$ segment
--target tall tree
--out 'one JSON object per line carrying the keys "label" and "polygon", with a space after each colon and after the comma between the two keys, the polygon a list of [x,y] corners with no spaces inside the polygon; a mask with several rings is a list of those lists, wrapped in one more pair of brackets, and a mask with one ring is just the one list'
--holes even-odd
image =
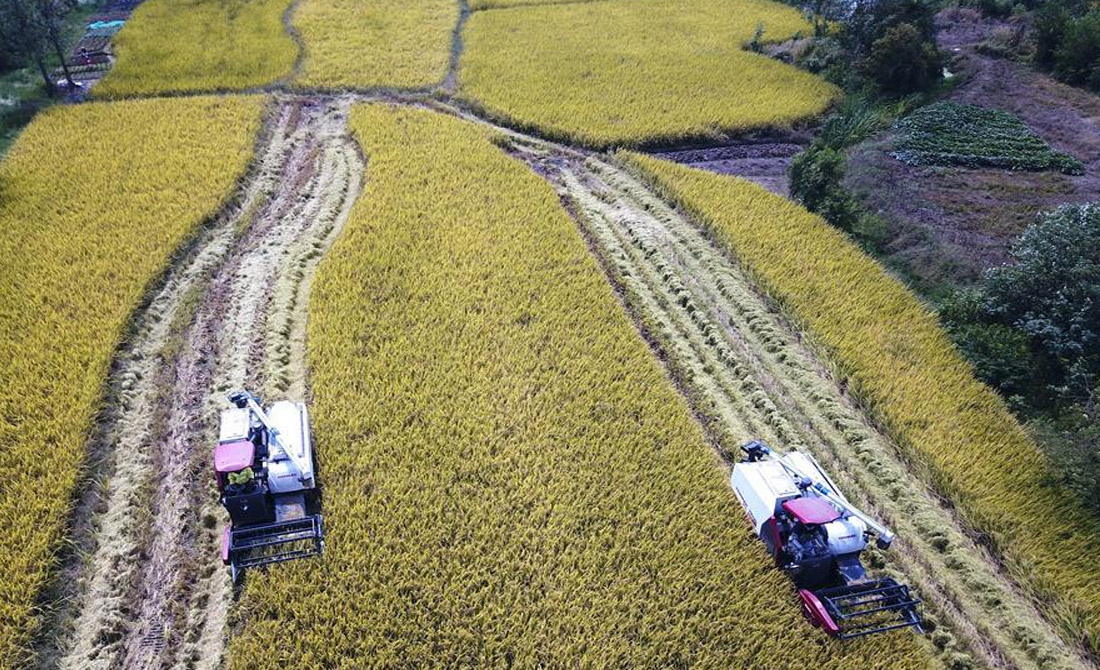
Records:
{"label": "tall tree", "polygon": [[36,65],[50,94],[56,93],[56,86],[46,65],[46,53],[50,50],[54,51],[61,63],[69,87],[75,85],[67,66],[64,49],[64,35],[65,21],[69,14],[77,5],[77,0],[3,0],[0,4],[0,37],[6,50],[15,61],[32,62]]}
{"label": "tall tree", "polygon": [[[78,0],[30,0],[33,6],[41,37],[55,52],[60,62],[65,78],[70,90],[76,87],[67,65],[65,51],[63,46],[65,19],[78,5]],[[29,0],[9,0],[17,3]]]}

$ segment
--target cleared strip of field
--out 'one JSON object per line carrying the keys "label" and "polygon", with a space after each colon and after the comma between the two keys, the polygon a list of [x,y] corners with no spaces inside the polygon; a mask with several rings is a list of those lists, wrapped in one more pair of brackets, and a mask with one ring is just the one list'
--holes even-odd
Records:
{"label": "cleared strip of field", "polygon": [[767,38],[781,39],[811,29],[796,9],[768,0],[610,0],[601,2],[533,6],[474,12],[467,23],[459,72],[460,98],[502,120],[550,136],[598,146],[669,142],[736,131],[787,126],[821,113],[836,95],[836,89],[819,78],[743,48],[761,23]]}
{"label": "cleared strip of field", "polygon": [[1078,641],[1093,654],[1100,650],[1100,602],[1096,598],[1100,566],[1093,558],[1100,528],[1065,492],[1051,485],[1046,461],[994,392],[978,382],[927,309],[902,284],[893,279],[843,235],[803,209],[748,182],[712,174],[634,154],[625,157],[670,198],[689,211],[758,278],[762,285],[784,304],[830,354],[856,396],[868,402],[883,425],[912,461],[911,468],[951,500],[974,531],[990,543],[1009,575],[1039,599],[1048,618],[1068,640]]}
{"label": "cleared strip of field", "polygon": [[997,562],[971,540],[951,509],[944,506],[842,391],[819,358],[801,341],[801,334],[768,303],[728,254],[685,216],[660,200],[638,179],[602,159],[583,158],[517,142],[510,149],[557,185],[636,319],[722,450],[737,459],[741,443],[757,437],[782,450],[799,449],[817,457],[859,507],[888,524],[899,537],[885,555],[870,549],[866,562],[911,585],[924,601],[925,622],[940,661],[945,667],[984,667],[1023,670],[1091,668],[1038,612],[1027,596],[1002,575]]}
{"label": "cleared strip of field", "polygon": [[342,235],[319,269],[310,302],[309,345],[317,446],[321,462],[328,533],[325,559],[250,573],[240,606],[243,622],[228,654],[231,668],[338,667],[349,658],[366,667],[748,667],[765,657],[770,668],[918,668],[929,663],[911,636],[886,636],[843,647],[830,643],[803,623],[790,586],[752,535],[726,483],[725,472],[655,359],[627,317],[551,188],[524,165],[500,152],[482,127],[424,111],[374,106],[355,109],[351,122],[368,155],[367,187]]}
{"label": "cleared strip of field", "polygon": [[439,83],[447,73],[453,34],[459,14],[459,4],[454,0],[302,0],[292,19],[304,42],[305,58],[295,84],[304,89],[364,89],[377,88],[424,89]]}
{"label": "cleared strip of field", "polygon": [[140,5],[113,42],[119,59],[106,78],[93,88],[95,96],[102,98],[142,96],[180,92],[228,91],[248,89],[274,83],[292,73],[299,49],[282,24],[284,13],[290,8],[291,0],[148,0]]}
{"label": "cleared strip of field", "polygon": [[112,355],[126,332],[128,320],[175,253],[226,200],[251,157],[263,105],[262,98],[242,97],[230,99],[199,98],[90,104],[52,109],[36,117],[0,164],[0,296],[0,446],[0,528],[0,562],[5,568],[0,584],[0,667],[17,667],[38,624],[35,603],[54,565],[53,556],[62,540]]}

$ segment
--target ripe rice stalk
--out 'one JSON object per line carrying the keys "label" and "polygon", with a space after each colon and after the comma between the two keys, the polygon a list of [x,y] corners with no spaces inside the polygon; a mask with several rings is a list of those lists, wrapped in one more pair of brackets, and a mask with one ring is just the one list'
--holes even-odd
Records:
{"label": "ripe rice stalk", "polygon": [[102,400],[111,357],[125,335],[129,319],[174,255],[227,200],[251,157],[264,101],[260,97],[196,98],[58,106],[38,115],[0,163],[0,293],[0,470],[4,475],[0,488],[0,564],[4,565],[0,588],[0,668],[21,667],[39,623],[36,601],[50,576],[82,474],[87,441]]}
{"label": "ripe rice stalk", "polygon": [[431,87],[443,79],[448,67],[453,32],[459,15],[459,4],[453,0],[303,0],[294,15],[294,24],[304,40],[306,55],[302,72],[294,83],[304,89],[358,89],[381,88],[418,89]]}
{"label": "ripe rice stalk", "polygon": [[1100,653],[1100,601],[1096,597],[1100,566],[1092,557],[1100,535],[1100,525],[1065,491],[1055,484],[1041,452],[993,391],[978,381],[930,312],[902,283],[893,278],[843,234],[803,208],[748,181],[692,169],[639,154],[623,153],[621,159],[698,220],[718,242],[727,247],[792,314],[830,355],[856,395],[866,401],[917,471],[956,506],[977,535],[987,541],[1013,579],[1032,594],[1051,621],[1060,626],[1067,640],[1079,642],[1090,654]]}
{"label": "ripe rice stalk", "polygon": [[325,558],[249,573],[241,601],[239,626],[227,657],[232,670],[349,667],[735,668],[740,667],[852,669],[930,667],[929,659],[913,635],[884,635],[840,646],[803,622],[790,584],[754,536],[727,484],[727,474],[675,389],[627,316],[551,186],[492,143],[491,131],[456,118],[415,109],[374,105],[355,108],[350,122],[368,157],[367,187],[336,244],[320,265],[311,296],[308,340],[316,447],[322,465],[327,534]]}
{"label": "ripe rice stalk", "polygon": [[820,114],[839,94],[836,88],[821,79],[766,56],[746,51],[743,46],[762,24],[765,39],[784,39],[811,28],[796,9],[770,0],[609,0],[597,2],[540,5],[474,12],[467,23],[459,74],[461,99],[498,119],[546,135],[597,147],[667,143],[719,136],[726,132],[790,126]]}
{"label": "ripe rice stalk", "polygon": [[140,5],[113,41],[118,61],[109,74],[91,90],[98,99],[190,92],[236,91],[271,84],[291,74],[299,50],[284,27],[283,17],[292,0],[148,0]]}

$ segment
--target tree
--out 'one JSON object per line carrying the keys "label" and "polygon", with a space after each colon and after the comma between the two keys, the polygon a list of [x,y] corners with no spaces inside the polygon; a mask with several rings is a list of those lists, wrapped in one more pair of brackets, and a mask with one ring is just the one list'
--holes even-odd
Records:
{"label": "tree", "polygon": [[[60,62],[65,77],[70,90],[76,86],[67,65],[65,51],[62,44],[66,17],[78,6],[78,0],[30,0],[33,4],[34,14],[37,18],[39,33],[44,41],[53,48]],[[16,2],[25,2],[29,0],[9,0]]]}
{"label": "tree", "polygon": [[67,67],[63,43],[65,20],[68,15],[77,5],[77,0],[3,0],[0,4],[0,37],[11,60],[19,62],[34,62],[42,76],[48,92],[52,95],[56,89],[45,63],[46,50],[53,50],[59,59],[68,84],[72,87],[74,83]]}
{"label": "tree", "polygon": [[1042,216],[1037,224],[1029,226],[1011,252],[1017,263],[992,270],[987,277],[988,310],[997,321],[1013,327],[1031,338],[1034,346],[1059,366],[1065,376],[1075,371],[1095,377],[1100,370],[1100,204],[1064,206]]}
{"label": "tree", "polygon": [[908,23],[902,23],[890,29],[872,44],[870,53],[862,65],[866,76],[885,94],[905,95],[925,90],[942,78],[942,59],[933,42],[924,38],[918,28]]}
{"label": "tree", "polygon": [[846,162],[843,152],[816,144],[794,158],[790,171],[790,185],[791,195],[806,208],[820,215],[831,224],[848,232],[852,231],[858,218],[858,208],[852,197],[842,185]]}

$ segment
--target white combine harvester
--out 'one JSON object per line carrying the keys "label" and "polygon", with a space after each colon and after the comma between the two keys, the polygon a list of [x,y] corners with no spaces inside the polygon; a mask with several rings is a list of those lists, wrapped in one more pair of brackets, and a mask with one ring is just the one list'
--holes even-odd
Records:
{"label": "white combine harvester", "polygon": [[798,452],[777,455],[761,441],[752,441],[741,447],[746,457],[733,468],[731,485],[759,536],[775,559],[777,567],[788,573],[796,585],[803,612],[810,622],[830,635],[844,639],[908,627],[921,631],[921,620],[917,610],[920,601],[910,595],[908,586],[899,584],[892,578],[871,579],[858,558],[872,536],[880,549],[888,548],[894,535],[886,528],[851,505],[812,456]]}
{"label": "white combine harvester", "polygon": [[285,401],[276,402],[265,411],[257,398],[245,391],[236,391],[227,397],[235,407],[221,412],[219,440],[214,452],[214,469],[222,504],[230,515],[230,525],[223,536],[222,560],[230,566],[234,582],[245,568],[318,555],[323,552],[323,529],[320,509],[320,490],[317,484],[308,412],[304,404]]}

